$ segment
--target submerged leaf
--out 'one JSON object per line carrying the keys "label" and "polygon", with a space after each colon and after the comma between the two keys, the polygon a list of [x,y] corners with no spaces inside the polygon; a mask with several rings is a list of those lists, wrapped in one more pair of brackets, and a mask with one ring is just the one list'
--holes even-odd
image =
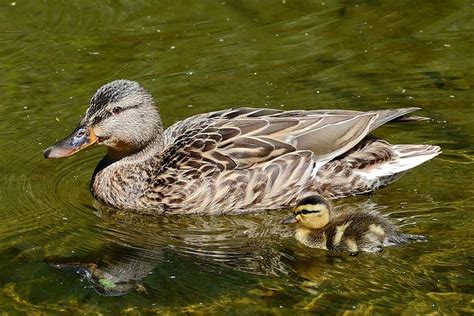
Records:
{"label": "submerged leaf", "polygon": [[100,285],[104,287],[105,288],[114,288],[116,286],[114,282],[110,280],[103,278],[101,279],[99,279],[99,281]]}

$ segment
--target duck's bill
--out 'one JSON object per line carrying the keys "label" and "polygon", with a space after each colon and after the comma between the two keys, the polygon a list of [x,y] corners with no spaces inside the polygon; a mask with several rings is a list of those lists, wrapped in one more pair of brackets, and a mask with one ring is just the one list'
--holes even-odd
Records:
{"label": "duck's bill", "polygon": [[46,159],[57,158],[62,158],[70,156],[81,150],[94,144],[98,141],[98,138],[90,128],[80,125],[69,136],[62,140],[58,142],[44,151],[44,156]]}
{"label": "duck's bill", "polygon": [[291,214],[293,215],[291,215],[284,219],[281,223],[284,224],[294,224],[298,222],[295,215]]}

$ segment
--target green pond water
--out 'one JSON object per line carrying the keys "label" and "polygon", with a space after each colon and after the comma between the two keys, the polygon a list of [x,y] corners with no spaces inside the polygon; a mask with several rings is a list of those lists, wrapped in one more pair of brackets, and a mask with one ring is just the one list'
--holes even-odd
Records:
{"label": "green pond water", "polygon": [[[474,184],[474,3],[470,1],[305,1],[301,0],[249,1],[14,1],[0,2],[0,312],[7,314],[138,314],[143,313],[260,314],[444,314],[474,314]],[[428,122],[386,125],[374,133],[394,143],[425,143],[441,145],[443,154],[408,173],[398,182],[369,196],[360,196],[337,201],[338,207],[379,209],[407,232],[425,235],[429,241],[385,249],[383,253],[352,256],[305,248],[292,239],[292,229],[279,224],[289,210],[249,215],[204,217],[185,216],[148,218],[104,208],[90,194],[87,187],[94,167],[105,151],[100,146],[63,160],[44,160],[42,150],[74,129],[95,90],[104,83],[121,78],[137,80],[154,94],[166,126],[197,113],[240,106],[292,109],[349,109],[364,110],[413,106],[424,107],[417,114],[433,118]]]}

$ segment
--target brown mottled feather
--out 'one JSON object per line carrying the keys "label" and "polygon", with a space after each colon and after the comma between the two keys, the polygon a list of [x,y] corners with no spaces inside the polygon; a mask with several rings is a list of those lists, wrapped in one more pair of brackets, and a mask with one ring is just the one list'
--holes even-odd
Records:
{"label": "brown mottled feather", "polygon": [[[338,197],[367,192],[390,183],[401,174],[395,170],[392,174],[375,179],[366,179],[364,173],[358,174],[357,170],[366,170],[369,166],[382,164],[396,156],[393,146],[384,141],[364,138],[375,128],[386,122],[415,110],[417,108],[363,112],[339,110],[325,111],[289,111],[262,109],[240,108],[197,115],[175,124],[163,132],[162,150],[138,162],[130,158],[101,170],[94,179],[92,189],[96,198],[112,206],[152,212],[164,212],[209,214],[250,211],[288,207],[297,199],[308,192],[316,192],[329,197]],[[436,155],[437,151],[433,146],[432,151],[424,154]],[[111,184],[118,184],[118,188],[111,188]]]}

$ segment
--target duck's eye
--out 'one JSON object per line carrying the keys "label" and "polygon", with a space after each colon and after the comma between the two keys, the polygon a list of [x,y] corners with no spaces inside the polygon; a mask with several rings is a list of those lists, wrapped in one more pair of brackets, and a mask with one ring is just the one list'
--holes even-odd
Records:
{"label": "duck's eye", "polygon": [[118,114],[122,112],[123,110],[123,108],[121,107],[115,107],[112,109],[112,113],[114,114]]}
{"label": "duck's eye", "polygon": [[83,137],[85,135],[85,131],[86,130],[82,129],[78,131],[75,136],[81,138],[79,137]]}

